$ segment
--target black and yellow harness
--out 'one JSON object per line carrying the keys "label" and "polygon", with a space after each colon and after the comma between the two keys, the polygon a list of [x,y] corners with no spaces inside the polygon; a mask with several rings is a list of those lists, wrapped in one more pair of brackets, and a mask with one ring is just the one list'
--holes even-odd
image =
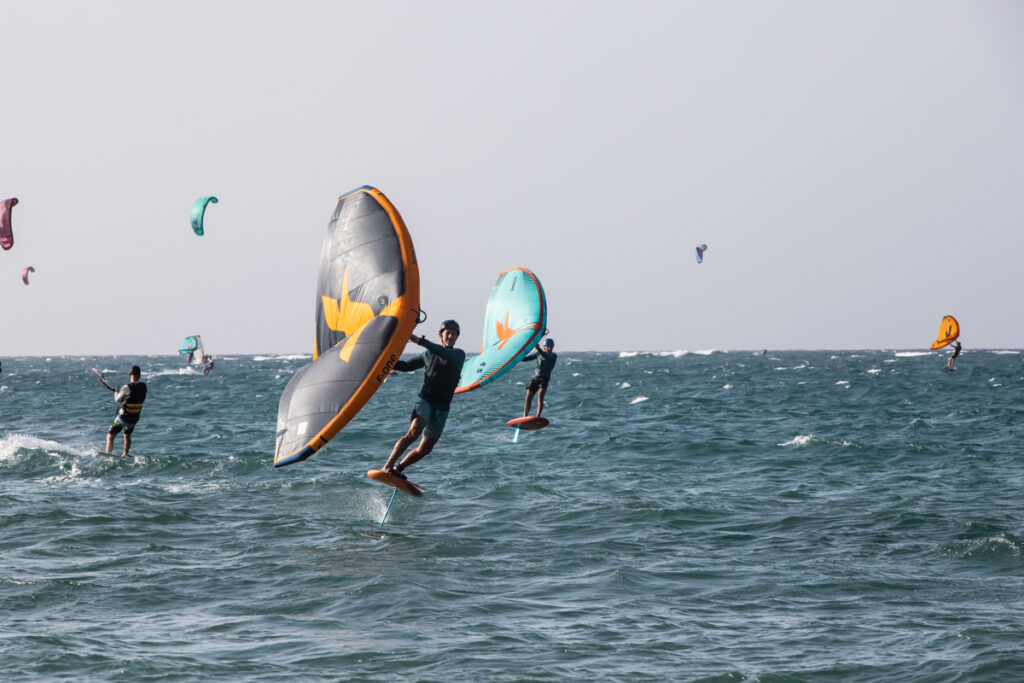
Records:
{"label": "black and yellow harness", "polygon": [[147,394],[147,388],[144,382],[139,381],[137,382],[130,382],[123,387],[127,390],[127,395],[120,401],[121,407],[118,417],[121,421],[130,424],[135,424],[140,418],[141,410]]}

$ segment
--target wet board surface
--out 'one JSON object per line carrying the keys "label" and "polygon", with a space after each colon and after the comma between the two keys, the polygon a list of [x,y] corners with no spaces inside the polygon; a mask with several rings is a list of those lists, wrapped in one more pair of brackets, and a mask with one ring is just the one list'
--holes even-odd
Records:
{"label": "wet board surface", "polygon": [[394,488],[398,489],[410,495],[418,497],[423,495],[423,490],[415,483],[381,470],[369,470],[366,475],[372,479]]}
{"label": "wet board surface", "polygon": [[506,426],[513,427],[517,427],[523,430],[536,430],[547,426],[549,422],[546,418],[534,416],[528,416],[513,419],[508,422]]}

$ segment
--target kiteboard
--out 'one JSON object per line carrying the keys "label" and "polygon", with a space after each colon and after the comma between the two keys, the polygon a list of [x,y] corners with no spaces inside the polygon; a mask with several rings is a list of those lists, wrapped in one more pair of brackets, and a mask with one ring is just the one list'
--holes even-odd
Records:
{"label": "kiteboard", "polygon": [[517,427],[523,430],[537,430],[547,426],[549,422],[546,418],[535,416],[528,416],[517,418],[508,421],[507,426],[512,427]]}
{"label": "kiteboard", "polygon": [[90,453],[97,457],[111,458],[116,460],[127,461],[134,461],[135,455],[131,453],[124,455],[122,450],[119,447],[110,452],[106,451],[101,447],[93,451],[90,448]]}
{"label": "kiteboard", "polygon": [[367,476],[372,479],[394,488],[398,489],[410,495],[418,497],[423,495],[423,489],[416,484],[412,482],[382,470],[368,470]]}

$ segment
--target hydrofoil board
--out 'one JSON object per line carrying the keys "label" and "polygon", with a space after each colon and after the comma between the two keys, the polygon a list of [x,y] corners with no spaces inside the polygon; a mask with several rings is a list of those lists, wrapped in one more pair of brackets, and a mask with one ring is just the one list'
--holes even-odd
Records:
{"label": "hydrofoil board", "polygon": [[547,426],[549,422],[546,418],[535,416],[528,416],[517,418],[508,421],[507,426],[512,427],[517,427],[523,430],[537,430]]}
{"label": "hydrofoil board", "polygon": [[394,488],[398,489],[410,495],[418,497],[423,496],[423,489],[416,484],[412,482],[385,471],[381,470],[369,470],[366,475],[372,479]]}

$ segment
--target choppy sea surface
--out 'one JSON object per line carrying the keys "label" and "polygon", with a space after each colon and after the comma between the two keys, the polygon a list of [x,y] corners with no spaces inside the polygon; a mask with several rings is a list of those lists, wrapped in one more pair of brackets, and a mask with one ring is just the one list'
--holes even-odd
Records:
{"label": "choppy sea surface", "polygon": [[367,479],[405,429],[422,374],[392,376],[337,438],[308,461],[284,468],[271,467],[277,403],[285,384],[308,356],[223,356],[208,377],[182,368],[179,356],[85,359],[120,387],[131,363],[142,365],[149,392],[129,460],[100,453],[114,407],[110,394],[77,358],[2,358],[0,386],[0,680],[171,680],[664,681],[1024,681],[1024,355],[1017,351],[966,350],[953,373],[942,369],[947,354],[888,351],[560,353],[544,412],[550,427],[515,437],[504,422],[520,414],[531,363],[485,388],[457,397],[444,435],[434,452],[407,472],[427,493],[420,499],[399,494],[383,527],[380,523],[392,490]]}

